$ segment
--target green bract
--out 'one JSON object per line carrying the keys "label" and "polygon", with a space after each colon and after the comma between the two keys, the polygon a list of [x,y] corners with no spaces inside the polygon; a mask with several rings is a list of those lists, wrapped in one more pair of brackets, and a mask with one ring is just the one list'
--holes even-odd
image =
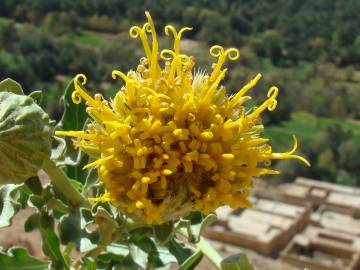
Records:
{"label": "green bract", "polygon": [[49,158],[51,150],[51,130],[48,116],[35,102],[32,98],[24,95],[19,95],[9,92],[0,92],[0,180],[0,184],[13,183],[20,183],[35,175],[42,166],[45,159]]}

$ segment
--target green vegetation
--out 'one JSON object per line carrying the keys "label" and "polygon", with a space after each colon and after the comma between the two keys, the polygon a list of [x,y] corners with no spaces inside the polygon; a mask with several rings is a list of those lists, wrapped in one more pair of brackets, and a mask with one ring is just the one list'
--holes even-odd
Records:
{"label": "green vegetation", "polygon": [[100,35],[93,32],[87,31],[79,31],[75,33],[73,32],[69,32],[66,37],[68,40],[73,42],[77,44],[81,44],[91,46],[100,46],[103,42],[104,40]]}
{"label": "green vegetation", "polygon": [[360,123],[356,123],[352,120],[334,118],[318,117],[309,113],[299,112],[294,112],[289,120],[275,126],[267,127],[265,134],[272,140],[276,150],[286,151],[285,145],[289,145],[293,134],[295,133],[300,142],[300,148],[302,151],[312,163],[311,174],[309,174],[301,167],[297,165],[292,165],[287,161],[277,164],[277,168],[285,172],[285,175],[273,178],[281,181],[284,177],[292,178],[296,177],[300,172],[305,175],[308,175],[317,179],[322,179],[342,184],[355,185],[360,185],[360,179],[355,175],[359,175],[360,169],[358,161],[360,156]]}
{"label": "green vegetation", "polygon": [[[292,115],[290,120],[282,122],[281,124],[267,128],[265,132],[267,136],[274,140],[280,147],[289,144],[292,135],[295,134],[300,138],[312,140],[316,142],[320,140],[324,137],[326,132],[329,127],[338,126],[347,131],[351,132],[353,135],[353,139],[360,144],[360,123],[354,123],[353,121],[341,119],[333,118],[318,117],[312,114],[307,113],[303,112],[294,112]],[[285,148],[281,150],[285,150]]]}
{"label": "green vegetation", "polygon": [[360,128],[356,123],[360,118],[360,41],[360,22],[357,18],[360,11],[360,1],[296,0],[253,1],[243,0],[202,0],[198,1],[180,0],[169,2],[165,0],[134,1],[100,0],[28,0],[23,1],[5,0],[0,3],[0,77],[11,77],[21,82],[28,90],[45,89],[46,108],[54,119],[60,116],[59,98],[69,79],[78,73],[85,73],[91,80],[90,88],[103,89],[106,96],[111,96],[120,86],[119,82],[114,83],[109,76],[114,68],[124,71],[136,68],[138,59],[143,56],[138,41],[132,41],[128,35],[128,27],[144,20],[144,10],[150,10],[159,28],[169,23],[179,26],[193,26],[193,31],[186,33],[182,49],[195,57],[196,62],[210,71],[212,60],[208,53],[209,45],[217,44],[240,47],[241,57],[239,62],[232,64],[231,72],[225,83],[230,95],[259,72],[265,75],[257,88],[251,91],[255,105],[261,102],[270,86],[277,85],[280,90],[278,112],[265,114],[264,122],[268,126],[267,135],[275,141],[275,149],[283,150],[291,143],[291,134],[296,134],[299,139],[301,152],[313,163],[311,169],[303,168],[295,162],[283,162],[275,165],[287,174],[282,180],[289,180],[300,174],[310,177],[347,184],[360,184]]}

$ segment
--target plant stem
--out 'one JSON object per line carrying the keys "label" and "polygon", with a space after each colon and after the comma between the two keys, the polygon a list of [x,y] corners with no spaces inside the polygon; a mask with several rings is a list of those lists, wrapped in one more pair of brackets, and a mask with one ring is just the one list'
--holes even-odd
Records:
{"label": "plant stem", "polygon": [[220,263],[221,265],[222,258],[220,255],[214,248],[205,238],[201,236],[200,239],[200,240],[196,245],[198,249],[199,250],[204,254],[217,269],[221,269]]}
{"label": "plant stem", "polygon": [[56,188],[66,196],[73,206],[76,206],[91,207],[90,203],[73,187],[70,181],[70,180],[61,169],[56,166],[56,165],[51,159],[47,159],[46,161],[45,159],[43,166],[43,170],[45,171]]}
{"label": "plant stem", "polygon": [[[206,239],[202,236],[200,236],[200,241],[195,244],[197,248],[197,250],[200,250],[209,260],[216,268],[220,270],[221,269],[221,265],[220,265],[222,261],[223,260],[221,256]],[[188,236],[188,234],[185,228],[180,228],[178,231],[179,233],[187,238]]]}

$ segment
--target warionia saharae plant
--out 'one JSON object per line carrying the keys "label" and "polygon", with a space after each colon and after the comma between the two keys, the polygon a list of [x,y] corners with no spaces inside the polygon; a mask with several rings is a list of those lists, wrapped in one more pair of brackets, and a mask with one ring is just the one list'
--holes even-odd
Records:
{"label": "warionia saharae plant", "polygon": [[[217,269],[253,269],[244,255],[233,256],[223,260],[200,235],[202,229],[215,219],[213,213],[219,206],[248,207],[253,176],[279,173],[268,168],[271,160],[295,158],[309,164],[303,157],[294,154],[297,147],[296,138],[292,151],[274,154],[267,138],[260,137],[263,130],[260,115],[265,110],[273,111],[277,105],[278,87],[270,87],[266,100],[261,105],[250,110],[245,110],[244,103],[251,98],[245,94],[262,78],[260,74],[229,98],[221,83],[227,71],[224,67],[226,60],[237,60],[240,55],[236,48],[225,49],[217,45],[210,48],[210,55],[217,58],[209,75],[197,68],[193,58],[180,51],[181,36],[192,28],[184,28],[178,31],[171,25],[165,26],[165,34],[173,38],[173,48],[159,50],[156,30],[152,19],[146,11],[147,22],[141,27],[135,26],[130,29],[130,36],[141,40],[145,54],[134,72],[113,71],[112,77],[123,79],[124,85],[110,102],[100,94],[91,97],[84,88],[86,75],[77,75],[67,88],[64,96],[65,110],[61,121],[54,128],[48,117],[38,104],[40,100],[40,91],[25,96],[17,83],[8,79],[0,83],[0,185],[0,227],[9,226],[12,218],[20,208],[33,207],[38,210],[25,222],[25,231],[39,230],[43,241],[43,250],[48,259],[35,259],[22,248],[12,248],[6,253],[0,253],[0,269],[58,269],[168,269],[172,263],[178,263],[181,269],[193,269],[205,254]],[[47,185],[40,182],[36,174],[41,167],[52,181]],[[54,220],[59,220],[56,229]],[[55,128],[55,136],[50,135]],[[181,241],[186,236],[187,242]]]}

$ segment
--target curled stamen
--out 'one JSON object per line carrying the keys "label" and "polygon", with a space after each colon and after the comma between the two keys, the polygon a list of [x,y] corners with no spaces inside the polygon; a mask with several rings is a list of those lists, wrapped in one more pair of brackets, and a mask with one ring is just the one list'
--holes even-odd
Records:
{"label": "curled stamen", "polygon": [[138,26],[134,26],[129,29],[129,34],[131,38],[138,38],[140,35],[142,31],[142,29]]}
{"label": "curled stamen", "polygon": [[230,60],[234,61],[239,59],[240,55],[240,54],[239,50],[234,48],[229,48],[231,49],[227,49],[225,52],[225,54],[228,58]]}
{"label": "curled stamen", "polygon": [[83,98],[84,99],[91,105],[93,105],[95,104],[95,100],[90,97],[85,90],[82,89],[82,85],[83,86],[86,84],[87,80],[86,76],[83,74],[78,74],[74,79],[74,86],[75,90],[72,92],[71,97],[74,104],[80,104]]}
{"label": "curled stamen", "polygon": [[179,32],[179,34],[176,30],[172,25],[167,25],[165,28],[165,33],[168,37],[170,35],[170,31],[171,32],[174,38],[174,50],[175,54],[180,54],[180,42],[182,35],[185,31],[189,31],[193,29],[189,27],[182,28]]}
{"label": "curled stamen", "polygon": [[87,82],[87,77],[83,74],[79,74],[77,75],[76,76],[74,80],[75,80],[75,81],[80,83],[81,85],[85,85]]}
{"label": "curled stamen", "polygon": [[171,31],[171,34],[172,32],[174,38],[175,40],[178,34],[174,26],[170,25],[166,25],[164,31],[167,36],[169,36]]}
{"label": "curled stamen", "polygon": [[251,89],[256,86],[257,82],[261,79],[262,75],[261,74],[257,74],[255,78],[253,79],[238,91],[238,93],[232,97],[228,105],[228,109],[227,107],[228,112],[236,105],[241,98],[242,97]]}
{"label": "curled stamen", "polygon": [[170,84],[172,82],[175,76],[175,71],[177,71],[177,76],[182,76],[182,66],[187,64],[189,59],[189,56],[183,54],[179,54],[177,55],[174,51],[167,49],[165,49],[161,51],[160,55],[161,59],[168,61],[172,60],[171,65],[169,72],[168,79]]}
{"label": "curled stamen", "polygon": [[151,27],[149,23],[145,23],[141,29],[139,26],[134,26],[130,28],[129,33],[130,37],[132,38],[136,38],[140,37],[141,41],[143,45],[144,51],[146,55],[147,58],[149,59],[151,55],[151,51],[147,40],[146,33],[147,32],[151,32]]}
{"label": "curled stamen", "polygon": [[152,29],[151,30],[151,26],[149,22],[148,22],[144,24],[142,29],[147,32],[150,33],[151,33]]}
{"label": "curled stamen", "polygon": [[179,54],[181,55],[177,55],[177,58],[182,65],[183,65],[187,64],[190,58],[190,57],[184,54]]}
{"label": "curled stamen", "polygon": [[153,95],[153,96],[169,100],[170,100],[172,99],[168,96],[164,94],[155,92],[153,89],[147,87],[143,87],[143,89],[147,91]]}
{"label": "curled stamen", "polygon": [[178,35],[179,41],[181,39],[182,35],[185,31],[192,31],[193,28],[191,27],[186,27],[182,28],[179,32]]}
{"label": "curled stamen", "polygon": [[223,47],[218,45],[215,45],[210,48],[210,55],[218,58],[218,62],[215,64],[214,69],[210,77],[210,81],[215,80],[220,73],[220,71],[227,57],[230,60],[236,60],[240,57],[240,53],[237,49],[233,48],[228,49],[225,51]]}
{"label": "curled stamen", "polygon": [[132,101],[136,100],[135,95],[135,88],[139,88],[141,87],[141,83],[140,82],[130,78],[122,72],[117,70],[114,70],[112,73],[112,78],[115,79],[117,78],[115,77],[119,77],[125,82],[126,86],[126,92],[128,96],[128,100],[132,102]]}
{"label": "curled stamen", "polygon": [[306,165],[310,167],[311,166],[309,162],[304,158],[298,155],[293,155],[293,153],[297,150],[298,144],[296,137],[296,136],[293,135],[294,144],[291,150],[287,152],[283,153],[272,153],[269,157],[269,158],[274,159],[287,159],[291,158],[294,159],[298,159],[305,163]]}
{"label": "curled stamen", "polygon": [[298,144],[297,139],[295,135],[293,135],[293,139],[294,143],[293,148],[289,151],[284,154],[287,154],[292,155],[296,150],[298,146]]}
{"label": "curled stamen", "polygon": [[267,94],[268,99],[251,113],[247,118],[248,121],[251,121],[259,115],[266,109],[267,109],[270,111],[276,110],[275,109],[277,105],[277,101],[276,99],[278,95],[279,89],[276,87],[274,86],[270,88]]}
{"label": "curled stamen", "polygon": [[122,72],[117,70],[113,70],[112,73],[112,78],[115,79],[118,77],[119,77],[124,81],[127,83],[129,81],[129,77],[128,79],[127,75]]}
{"label": "curled stamen", "polygon": [[152,46],[151,55],[150,59],[148,56],[148,58],[150,62],[150,72],[154,78],[156,76],[158,64],[157,60],[158,54],[158,45],[156,32],[154,24],[150,14],[147,10],[145,13],[145,14],[148,20],[148,24],[150,25],[145,27],[148,32],[151,32],[152,38]]}
{"label": "curled stamen", "polygon": [[166,49],[162,50],[160,54],[160,58],[166,61],[170,61],[175,58],[176,55],[175,52],[169,49]]}
{"label": "curled stamen", "polygon": [[73,91],[71,95],[72,100],[74,104],[80,104],[82,100],[81,96],[77,91]]}
{"label": "curled stamen", "polygon": [[210,55],[217,58],[218,57],[219,57],[224,54],[224,48],[222,46],[218,45],[215,45],[211,47],[209,53],[210,51]]}
{"label": "curled stamen", "polygon": [[277,105],[277,99],[276,99],[278,95],[279,90],[278,88],[273,86],[273,88],[272,86],[268,92],[267,96],[269,99],[267,100],[271,101],[267,107],[269,111],[274,111],[276,109]]}

